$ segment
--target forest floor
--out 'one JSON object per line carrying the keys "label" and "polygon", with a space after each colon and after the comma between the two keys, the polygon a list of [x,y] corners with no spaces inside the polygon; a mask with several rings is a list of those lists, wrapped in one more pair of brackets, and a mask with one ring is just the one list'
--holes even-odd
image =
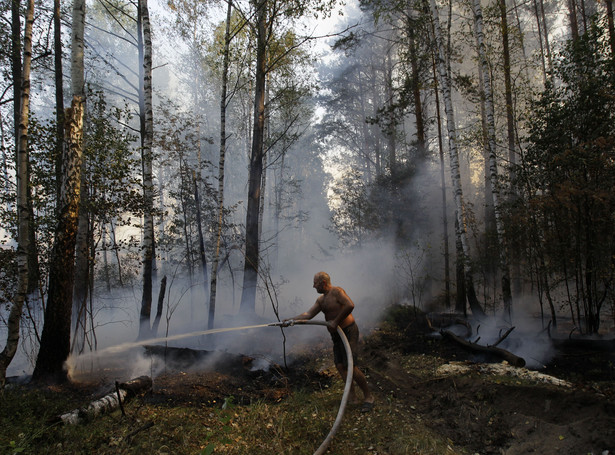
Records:
{"label": "forest floor", "polygon": [[[376,406],[370,413],[361,413],[359,405],[348,405],[342,424],[326,453],[333,454],[585,454],[615,454],[615,353],[611,351],[562,351],[540,372],[481,362],[463,349],[429,332],[422,320],[414,319],[411,312],[397,312],[394,318],[363,338],[359,365],[365,371],[376,398]],[[267,370],[252,370],[250,357],[233,358],[212,372],[170,370],[154,379],[153,390],[128,402],[123,417],[119,410],[73,428],[52,423],[51,417],[72,406],[83,406],[103,388],[103,384],[77,384],[41,389],[28,386],[10,386],[0,396],[0,453],[63,453],[310,454],[316,450],[329,431],[338,409],[343,387],[332,366],[329,342],[296,353],[288,371],[274,365]]]}

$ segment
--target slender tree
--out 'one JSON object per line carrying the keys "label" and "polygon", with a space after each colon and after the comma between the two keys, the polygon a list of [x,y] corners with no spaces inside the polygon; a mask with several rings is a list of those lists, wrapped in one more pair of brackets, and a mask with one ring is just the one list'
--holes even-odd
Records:
{"label": "slender tree", "polygon": [[141,133],[141,147],[143,176],[144,220],[142,252],[143,250],[143,290],[140,317],[139,338],[143,339],[150,335],[150,323],[152,299],[152,288],[155,256],[154,217],[153,158],[152,152],[153,130],[152,81],[152,51],[151,28],[149,18],[149,12],[147,0],[139,0],[138,4],[137,23],[139,47],[139,101]]}
{"label": "slender tree", "polygon": [[33,381],[63,382],[68,379],[64,364],[70,352],[71,319],[74,272],[74,258],[78,221],[83,148],[85,102],[84,81],[84,43],[85,1],[75,0],[73,4],[73,18],[71,54],[71,76],[72,98],[71,107],[65,114],[66,145],[63,149],[61,164],[61,173],[60,198],[58,202],[58,219],[49,275],[49,291],[40,348],[33,374]]}
{"label": "slender tree", "polygon": [[447,60],[443,43],[438,10],[435,0],[431,0],[428,5],[431,10],[433,23],[433,32],[437,65],[439,73],[439,83],[443,98],[447,123],[451,177],[456,211],[456,234],[463,250],[463,261],[466,293],[469,305],[475,317],[481,317],[485,315],[476,295],[469,259],[469,246],[466,233],[466,219],[459,165],[458,144],[455,118],[453,108],[451,90],[447,68]]}
{"label": "slender tree", "polygon": [[264,147],[265,119],[265,89],[267,62],[266,58],[267,46],[267,20],[269,0],[252,0],[256,13],[256,72],[254,90],[254,106],[251,150],[249,168],[248,197],[246,216],[245,259],[244,264],[243,290],[240,307],[240,313],[253,313],[255,309],[255,301],[260,259],[259,254],[259,232],[260,198],[262,180]]}
{"label": "slender tree", "polygon": [[232,1],[228,0],[224,39],[221,91],[220,98],[220,144],[218,170],[218,188],[217,197],[218,209],[216,221],[216,226],[215,249],[211,277],[209,306],[208,321],[208,329],[212,329],[214,326],[217,290],[217,281],[222,232],[222,228],[224,209],[224,188],[227,132],[226,131],[226,114],[228,103],[228,83],[231,35]]}
{"label": "slender tree", "polygon": [[[9,315],[7,327],[7,341],[3,350],[0,354],[0,386],[4,386],[6,378],[6,371],[18,348],[20,321],[24,305],[27,301],[29,272],[28,253],[30,249],[30,227],[31,223],[28,196],[28,168],[29,164],[28,149],[28,134],[30,103],[30,77],[32,57],[32,31],[34,20],[34,0],[28,0],[24,36],[23,63],[21,75],[20,107],[18,144],[16,157],[17,197],[18,241],[17,252],[17,287]],[[17,5],[17,13],[19,2],[14,0]]]}
{"label": "slender tree", "polygon": [[491,192],[493,196],[493,200],[499,258],[504,306],[505,313],[510,319],[512,310],[512,302],[508,253],[505,243],[504,226],[502,216],[502,206],[500,192],[500,185],[498,171],[494,105],[489,64],[486,53],[484,40],[482,7],[479,0],[474,0],[473,7],[475,31],[481,68],[482,90],[484,97],[484,101],[486,116],[489,157],[489,169]]}

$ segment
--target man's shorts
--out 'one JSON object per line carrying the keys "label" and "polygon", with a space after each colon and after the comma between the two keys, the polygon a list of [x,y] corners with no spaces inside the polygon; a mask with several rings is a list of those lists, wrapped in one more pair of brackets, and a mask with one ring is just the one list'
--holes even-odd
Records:
{"label": "man's shorts", "polygon": [[[343,364],[346,368],[348,365],[344,344],[337,330],[335,333],[331,333],[331,337],[333,341],[333,345],[334,361],[336,365]],[[348,340],[352,353],[354,365],[356,365],[358,345],[359,335],[359,330],[355,321],[352,324],[343,329],[342,329]]]}

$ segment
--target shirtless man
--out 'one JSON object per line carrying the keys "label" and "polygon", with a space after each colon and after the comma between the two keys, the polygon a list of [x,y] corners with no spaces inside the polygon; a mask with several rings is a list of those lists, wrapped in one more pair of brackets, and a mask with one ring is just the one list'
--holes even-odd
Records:
{"label": "shirtless man", "polygon": [[[366,378],[356,365],[356,355],[358,344],[359,330],[352,314],[354,304],[342,287],[332,286],[329,275],[324,272],[319,272],[314,277],[313,286],[320,295],[314,305],[307,311],[291,319],[296,320],[309,320],[322,311],[325,317],[326,322],[333,341],[334,362],[339,373],[345,382],[347,374],[347,362],[345,349],[342,341],[337,331],[338,326],[342,329],[347,338],[351,348],[354,363],[353,376],[354,381],[363,392],[364,402],[361,410],[366,413],[373,408],[374,398],[369,389]],[[353,387],[350,394],[350,402],[357,402],[356,394]]]}

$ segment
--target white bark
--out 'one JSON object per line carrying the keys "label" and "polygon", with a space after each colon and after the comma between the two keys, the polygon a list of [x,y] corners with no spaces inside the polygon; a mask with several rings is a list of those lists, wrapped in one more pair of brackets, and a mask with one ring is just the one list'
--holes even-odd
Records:
{"label": "white bark", "polygon": [[142,159],[143,191],[145,208],[144,213],[143,244],[143,292],[139,338],[149,337],[149,321],[151,310],[152,294],[153,269],[155,250],[153,212],[154,200],[152,147],[153,141],[153,116],[152,93],[152,49],[151,30],[147,0],[140,0],[139,5],[142,24],[143,50],[142,68],[140,70],[141,76],[141,106],[144,122],[142,132]]}
{"label": "white bark", "polygon": [[114,391],[99,399],[91,402],[87,407],[76,409],[67,413],[60,415],[59,420],[65,424],[77,424],[91,419],[106,412],[108,412],[120,407],[120,404],[126,401],[131,397],[135,395],[152,389],[152,381],[150,377],[146,376],[142,376],[127,382],[117,384]]}
{"label": "white bark", "polygon": [[475,316],[483,316],[484,312],[476,300],[469,262],[469,246],[466,233],[466,220],[461,181],[455,118],[454,113],[449,75],[447,69],[447,58],[443,41],[438,9],[435,0],[429,0],[433,21],[433,31],[435,43],[437,50],[437,66],[440,79],[440,86],[444,103],[448,136],[451,177],[458,229],[457,236],[462,246],[464,258],[463,263],[469,303]]}
{"label": "white bark", "polygon": [[480,63],[482,69],[479,73],[481,78],[486,117],[489,161],[489,180],[493,199],[500,267],[502,275],[502,288],[505,311],[509,317],[511,311],[510,278],[508,259],[504,239],[504,227],[502,218],[500,196],[499,180],[497,162],[497,151],[494,107],[490,71],[485,48],[483,28],[483,18],[480,0],[473,0],[475,32]]}
{"label": "white bark", "polygon": [[60,420],[65,424],[77,424],[95,417],[106,412],[113,410],[120,406],[120,397],[123,403],[129,393],[123,389],[119,389],[119,398],[118,396],[118,392],[113,392],[105,396],[98,400],[92,402],[85,408],[74,410],[60,416]]}
{"label": "white bark", "polygon": [[28,205],[28,174],[27,170],[29,158],[28,153],[28,121],[30,101],[30,81],[32,50],[32,31],[34,19],[34,0],[28,0],[27,7],[24,40],[20,120],[18,131],[17,164],[16,174],[17,180],[17,199],[18,234],[17,259],[18,279],[16,292],[10,312],[7,326],[8,332],[6,345],[0,355],[0,387],[4,386],[6,378],[6,371],[18,348],[20,321],[24,304],[27,298],[28,280],[28,253],[30,245],[29,234],[30,219]]}

